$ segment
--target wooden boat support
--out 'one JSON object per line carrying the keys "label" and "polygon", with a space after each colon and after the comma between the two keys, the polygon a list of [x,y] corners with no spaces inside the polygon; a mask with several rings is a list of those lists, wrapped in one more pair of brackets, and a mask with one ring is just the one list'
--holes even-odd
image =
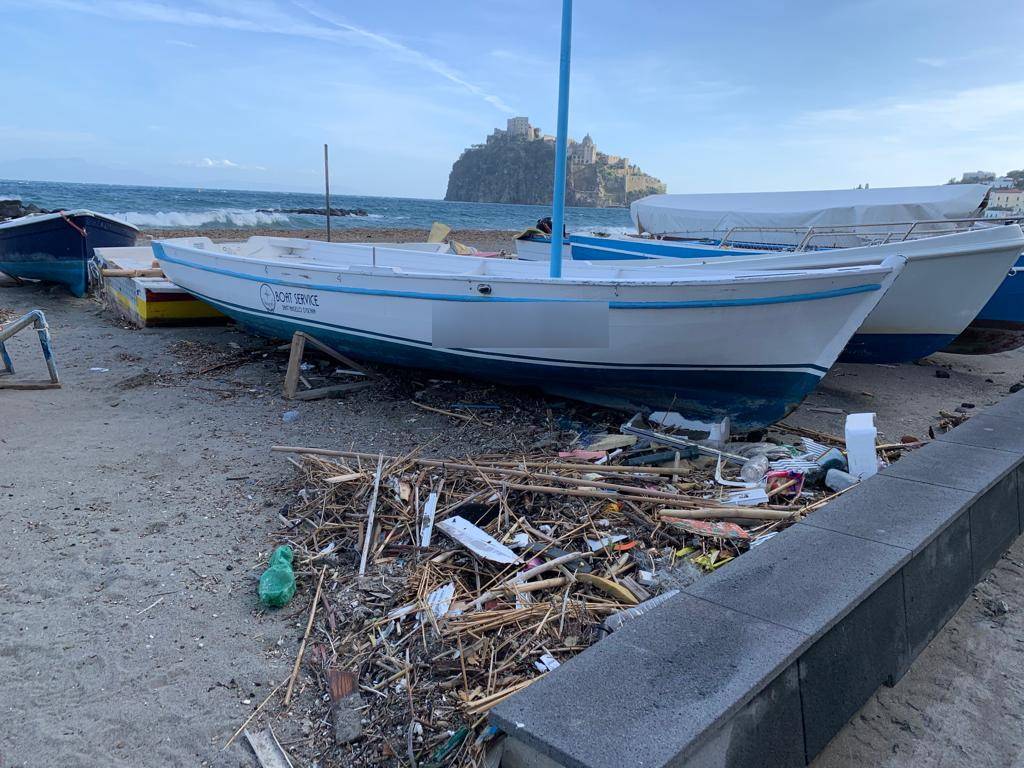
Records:
{"label": "wooden boat support", "polygon": [[51,381],[14,381],[0,378],[0,389],[36,389],[59,388],[60,384],[52,349],[52,345],[46,318],[41,310],[33,310],[0,330],[0,376],[14,375],[13,362],[6,348],[6,341],[18,332],[31,326],[35,329],[38,335],[43,355]]}

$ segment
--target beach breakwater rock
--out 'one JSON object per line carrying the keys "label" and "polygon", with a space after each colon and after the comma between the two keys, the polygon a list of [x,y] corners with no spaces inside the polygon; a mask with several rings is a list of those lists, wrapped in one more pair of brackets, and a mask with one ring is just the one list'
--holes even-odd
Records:
{"label": "beach breakwater rock", "polygon": [[26,205],[19,199],[0,199],[0,221],[4,221],[32,214],[47,213],[51,212],[30,203]]}
{"label": "beach breakwater rock", "polygon": [[[316,215],[327,216],[327,208],[285,208],[283,209],[257,209],[257,213],[279,213]],[[367,216],[369,212],[359,208],[353,209],[335,208],[331,207],[330,212],[330,216]]]}

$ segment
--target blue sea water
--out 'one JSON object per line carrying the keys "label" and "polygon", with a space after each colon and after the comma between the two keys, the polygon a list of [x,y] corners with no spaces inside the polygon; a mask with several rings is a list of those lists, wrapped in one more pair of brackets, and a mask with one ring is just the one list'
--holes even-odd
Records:
{"label": "blue sea water", "polygon": [[[155,187],[5,180],[0,180],[0,199],[17,198],[46,209],[86,208],[111,215],[143,228],[210,229],[263,227],[298,230],[324,228],[324,216],[282,213],[281,208],[323,208],[324,200],[320,194]],[[547,206],[451,202],[423,199],[331,195],[332,208],[364,209],[369,216],[332,217],[332,228],[428,228],[434,220],[443,222],[455,229],[520,230],[551,214]],[[632,230],[628,209],[567,208],[566,223],[570,230],[601,229],[608,231]]]}

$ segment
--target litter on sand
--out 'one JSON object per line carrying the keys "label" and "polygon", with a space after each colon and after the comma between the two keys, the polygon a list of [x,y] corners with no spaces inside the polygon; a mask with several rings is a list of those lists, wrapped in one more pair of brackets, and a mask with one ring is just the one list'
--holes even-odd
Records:
{"label": "litter on sand", "polygon": [[[756,443],[734,439],[716,448],[673,428],[651,426],[638,417],[627,424],[629,441],[599,435],[588,444],[601,446],[591,454],[553,445],[541,451],[441,458],[281,446],[273,450],[294,454],[299,471],[282,519],[281,540],[293,549],[296,573],[308,580],[327,570],[296,691],[311,689],[316,695],[309,719],[324,725],[310,733],[309,754],[333,754],[355,768],[397,761],[430,765],[443,752],[446,766],[485,766],[500,750],[500,737],[484,725],[486,712],[637,616],[660,605],[703,574],[720,569],[835,497],[824,484],[826,472],[847,467],[841,438],[787,428],[767,430]],[[336,695],[341,673],[358,696],[342,707]],[[877,451],[887,462],[907,448],[893,443]],[[742,467],[757,465],[746,481],[740,478]]]}

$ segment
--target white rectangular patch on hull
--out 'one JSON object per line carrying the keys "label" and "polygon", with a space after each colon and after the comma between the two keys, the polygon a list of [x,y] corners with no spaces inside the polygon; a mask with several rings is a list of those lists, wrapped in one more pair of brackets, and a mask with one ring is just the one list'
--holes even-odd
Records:
{"label": "white rectangular patch on hull", "polygon": [[480,302],[438,301],[433,304],[431,342],[434,347],[453,348],[572,348],[607,349],[609,345],[609,306],[607,302],[576,301],[566,302],[511,302],[489,301]]}

